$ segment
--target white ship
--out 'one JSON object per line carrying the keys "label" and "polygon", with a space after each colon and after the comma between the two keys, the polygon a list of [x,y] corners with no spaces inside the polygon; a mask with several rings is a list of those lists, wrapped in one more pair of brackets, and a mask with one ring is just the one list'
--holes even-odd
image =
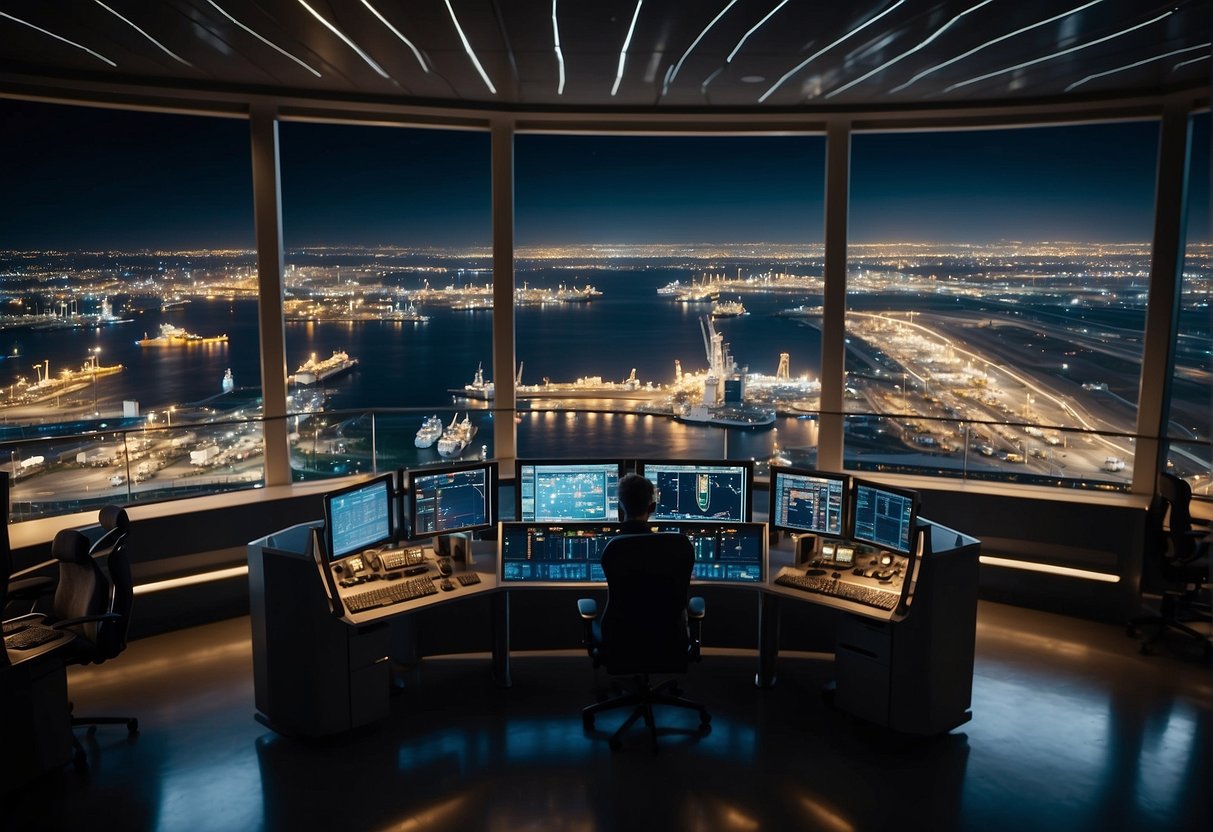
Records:
{"label": "white ship", "polygon": [[231,370],[229,367],[226,371],[221,383],[221,388],[223,393],[231,392],[234,388],[234,378]]}
{"label": "white ship", "polygon": [[453,418],[451,424],[444,429],[441,436],[437,441],[437,448],[440,455],[445,458],[458,458],[470,443],[476,434],[478,429],[471,421],[467,415],[459,422],[457,414]]}
{"label": "white ship", "polygon": [[435,415],[433,415],[424,419],[420,428],[417,432],[415,438],[415,446],[418,448],[430,448],[440,438],[444,431],[444,426],[442,420]]}
{"label": "white ship", "polygon": [[473,381],[462,388],[462,391],[451,391],[454,392],[460,392],[465,398],[470,399],[488,401],[492,400],[494,393],[494,385],[492,381],[485,381],[483,374],[483,367],[481,362],[477,368]]}
{"label": "white ship", "polygon": [[335,350],[330,358],[317,362],[315,353],[311,354],[310,358],[299,367],[291,379],[296,384],[305,386],[318,383],[350,370],[357,365],[358,359],[349,357],[344,350]]}
{"label": "white ship", "polygon": [[676,418],[684,422],[716,426],[749,429],[769,428],[775,424],[776,416],[774,409],[745,404],[726,404],[717,406],[693,405],[676,412]]}

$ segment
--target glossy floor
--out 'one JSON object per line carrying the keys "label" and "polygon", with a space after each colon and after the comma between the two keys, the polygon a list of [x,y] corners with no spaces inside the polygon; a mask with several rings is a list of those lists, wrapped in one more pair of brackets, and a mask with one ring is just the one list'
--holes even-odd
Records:
{"label": "glossy floor", "polygon": [[[659,713],[659,723],[689,730],[663,735],[660,754],[649,754],[640,731],[616,754],[603,738],[584,735],[578,709],[592,700],[595,678],[585,657],[566,654],[515,657],[512,690],[493,688],[485,658],[426,659],[408,678],[387,722],[336,741],[308,745],[277,736],[255,721],[249,619],[238,619],[138,641],[109,666],[72,669],[69,680],[77,712],[138,715],[142,731],[132,740],[121,727],[104,727],[85,742],[91,765],[87,774],[52,774],[21,794],[6,797],[5,829],[251,830],[256,829],[631,829],[938,829],[1210,829],[1212,678],[1204,661],[1179,649],[1145,658],[1118,627],[982,602],[980,609],[972,721],[949,735],[922,741],[893,736],[834,711],[819,693],[832,674],[829,656],[780,657],[778,685],[768,691],[754,688],[752,655],[711,654],[686,678],[685,693],[708,703],[714,716],[710,735],[693,737],[694,714]],[[622,718],[601,719],[606,729]]]}

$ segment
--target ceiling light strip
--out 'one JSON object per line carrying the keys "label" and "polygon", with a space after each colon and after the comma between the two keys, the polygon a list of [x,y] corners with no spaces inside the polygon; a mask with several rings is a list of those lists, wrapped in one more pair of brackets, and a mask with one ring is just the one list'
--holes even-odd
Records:
{"label": "ceiling light strip", "polygon": [[668,91],[668,87],[676,77],[683,63],[689,55],[705,36],[739,0],[729,0],[725,7],[716,15],[699,34],[675,64],[672,72],[668,75],[662,91],[663,97]]}
{"label": "ceiling light strip", "polygon": [[430,70],[417,47],[402,33],[394,26],[367,0],[362,0],[363,5],[393,33],[400,40],[411,49],[422,69],[428,74]]}
{"label": "ceiling light strip", "polygon": [[971,56],[995,44],[1077,13],[1105,1],[1103,0],[1092,0],[1083,5],[1013,31],[986,42],[960,55],[922,71],[900,86],[893,88],[891,92],[896,93],[938,70]]}
{"label": "ceiling light strip", "polygon": [[1171,68],[1171,72],[1173,72],[1184,66],[1196,63],[1205,60],[1209,60],[1211,56],[1207,54],[1199,57],[1180,62]]}
{"label": "ceiling light strip", "polygon": [[781,0],[773,9],[749,30],[746,32],[726,58],[726,63],[730,63],[743,46],[748,39],[784,6],[790,1],[788,0]]}
{"label": "ceiling light strip", "polygon": [[565,65],[560,43],[560,39],[557,16],[557,0],[553,0],[552,5],[552,21],[554,41],[554,49],[558,63],[558,95],[563,94],[565,83]]}
{"label": "ceiling light strip", "polygon": [[615,96],[621,83],[625,66],[627,53],[634,31],[643,2],[643,0],[637,0],[635,11],[621,50],[617,70],[617,74],[611,92],[611,96]]}
{"label": "ceiling light strip", "polygon": [[263,43],[294,62],[317,77],[321,77],[321,73],[310,66],[297,57],[279,47],[249,27],[238,20],[222,8],[213,0],[206,1],[226,18],[234,24]]}
{"label": "ceiling light strip", "polygon": [[1067,86],[1063,92],[1068,92],[1081,85],[1091,80],[1124,71],[1181,54],[1201,49],[1207,49],[1213,46],[1212,42],[1191,47],[1174,50],[1155,56],[1109,70],[1089,75]]}
{"label": "ceiling light strip", "polygon": [[892,6],[869,20],[848,32],[838,39],[812,55],[787,73],[782,77],[758,99],[758,103],[762,103],[790,78],[798,73],[814,60],[831,49],[879,20],[903,4],[906,0],[898,0]]}
{"label": "ceiling light strip", "polygon": [[931,35],[922,41],[916,46],[878,66],[867,73],[828,93],[824,98],[828,99],[843,92],[852,87],[885,70],[909,56],[921,50],[941,36],[951,27],[967,15],[989,4],[992,0],[982,0],[982,1],[956,15]]}
{"label": "ceiling light strip", "polygon": [[303,0],[297,0],[303,7],[324,26],[354,51],[378,74],[385,79],[390,79],[389,74],[355,43]]}
{"label": "ceiling light strip", "polygon": [[1082,50],[1108,41],[1153,24],[1172,15],[1174,11],[1169,11],[1143,22],[1095,40],[1069,48],[1006,68],[969,79],[946,87],[943,92],[947,93],[957,89],[1011,72]]}
{"label": "ceiling light strip", "polygon": [[446,6],[451,19],[460,38],[464,47],[465,51],[471,60],[491,93],[495,95],[497,92],[486,72],[479,61],[468,40],[456,16],[452,6],[450,0],[444,0]]}
{"label": "ceiling light strip", "polygon": [[1021,570],[1038,572],[1107,583],[1120,583],[1120,575],[1029,561],[986,555],[979,555],[979,562],[983,565],[996,566]]}
{"label": "ceiling light strip", "polygon": [[0,17],[11,20],[15,22],[28,27],[57,40],[84,51],[113,67],[118,66],[115,62],[89,48],[33,24],[29,22],[4,12],[0,12]]}
{"label": "ceiling light strip", "polygon": [[124,22],[172,58],[186,66],[193,66],[192,64],[174,53],[161,43],[132,21],[99,0],[94,0],[96,4]]}

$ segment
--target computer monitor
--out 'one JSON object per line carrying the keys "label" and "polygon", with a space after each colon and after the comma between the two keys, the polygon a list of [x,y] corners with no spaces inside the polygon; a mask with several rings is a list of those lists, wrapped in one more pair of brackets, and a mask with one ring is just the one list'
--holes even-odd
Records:
{"label": "computer monitor", "polygon": [[850,516],[851,540],[908,556],[913,550],[919,500],[917,492],[856,479],[852,483],[852,492]]}
{"label": "computer monitor", "polygon": [[408,512],[412,538],[428,537],[493,528],[497,521],[497,507],[498,467],[496,462],[480,462],[411,471],[408,495]]}
{"label": "computer monitor", "polygon": [[640,460],[636,471],[655,485],[657,506],[650,519],[656,521],[685,520],[706,520],[722,522],[749,522],[752,518],[753,463],[749,461],[662,461]]}
{"label": "computer monitor", "polygon": [[325,550],[330,561],[336,560],[372,547],[392,542],[395,536],[393,516],[393,476],[389,473],[359,484],[325,494],[323,500]]}
{"label": "computer monitor", "polygon": [[825,537],[842,538],[846,532],[845,513],[848,500],[850,479],[847,475],[810,470],[772,466],[770,470],[769,507],[768,521],[772,529],[794,533],[810,533]]}
{"label": "computer monitor", "polygon": [[617,486],[624,469],[622,460],[518,460],[515,469],[516,518],[521,521],[548,522],[582,521],[589,522],[614,522],[617,518]]}

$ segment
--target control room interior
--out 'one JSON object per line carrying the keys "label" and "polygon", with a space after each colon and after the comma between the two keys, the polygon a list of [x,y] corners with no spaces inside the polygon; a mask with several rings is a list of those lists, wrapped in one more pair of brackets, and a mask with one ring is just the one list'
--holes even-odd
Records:
{"label": "control room interior", "polygon": [[[689,592],[706,600],[702,654],[678,684],[712,714],[708,732],[689,714],[659,710],[656,746],[636,728],[616,751],[606,740],[624,713],[588,731],[581,711],[619,686],[587,657],[577,598],[608,599],[601,568],[567,564],[568,537],[550,564],[528,556],[569,521],[536,514],[514,432],[512,287],[494,299],[493,377],[500,383],[491,459],[402,472],[293,482],[286,453],[267,461],[264,488],[127,506],[135,601],[125,650],[100,664],[62,666],[72,713],[137,715],[138,734],[113,724],[73,732],[86,765],[42,764],[7,747],[0,815],[11,829],[272,829],[326,825],[360,829],[654,828],[697,829],[1207,829],[1213,818],[1213,692],[1207,619],[1146,644],[1135,617],[1155,614],[1177,590],[1153,585],[1146,529],[1166,462],[1167,387],[1182,272],[1187,159],[1213,148],[1188,146],[1188,119],[1209,113],[1211,2],[1108,2],[1007,45],[1012,32],[1081,3],[1025,10],[1015,4],[896,0],[863,10],[733,0],[696,13],[671,0],[468,4],[273,0],[244,8],[218,0],[108,4],[73,0],[74,15],[54,15],[25,0],[0,7],[0,106],[9,101],[245,119],[250,122],[264,379],[283,369],[279,413],[286,414],[281,282],[283,247],[277,159],[262,152],[281,121],[423,126],[487,132],[493,137],[493,273],[513,277],[512,141],[515,133],[689,135],[813,133],[846,144],[854,130],[922,131],[1150,119],[1160,127],[1144,353],[1133,478],[1122,491],[843,469],[842,386],[833,410],[823,398],[818,466],[787,466],[787,480],[732,460],[659,460],[628,447],[584,465],[665,476],[655,528],[689,534],[700,553]],[[848,198],[826,188],[824,275],[837,294],[825,300],[823,371],[842,377]],[[93,510],[8,524],[8,572],[48,563],[57,533],[73,527],[94,541],[104,533]],[[827,98],[811,84],[767,85],[818,52],[821,85],[856,79],[904,52],[905,69],[941,66],[911,86],[858,82]],[[460,505],[450,528],[428,500],[454,478],[485,502]],[[388,507],[367,529],[340,525],[334,517],[349,498]],[[616,530],[609,500],[576,544],[598,555]],[[741,490],[731,516],[695,515],[696,497],[730,486]],[[906,513],[896,535],[860,519],[876,497]],[[809,520],[795,512],[809,489],[839,510]],[[1202,535],[1213,520],[1213,502],[1198,494],[1190,510]],[[947,34],[999,48],[961,60]],[[848,176],[848,155],[826,153],[827,176]],[[4,685],[18,685],[21,651],[9,648]],[[360,648],[383,666],[360,677],[351,662]],[[360,716],[356,685],[384,674]],[[4,715],[9,725],[46,716],[38,705]],[[323,79],[301,71],[297,53],[326,68]],[[866,50],[829,50],[858,32]],[[427,57],[420,74],[402,33]],[[321,692],[341,688],[336,717]],[[1193,600],[1207,612],[1209,575]],[[759,55],[728,51],[753,37]],[[577,448],[562,448],[559,463],[577,464]],[[6,606],[5,619],[30,610],[26,602]],[[367,592],[404,593],[373,602]]]}

